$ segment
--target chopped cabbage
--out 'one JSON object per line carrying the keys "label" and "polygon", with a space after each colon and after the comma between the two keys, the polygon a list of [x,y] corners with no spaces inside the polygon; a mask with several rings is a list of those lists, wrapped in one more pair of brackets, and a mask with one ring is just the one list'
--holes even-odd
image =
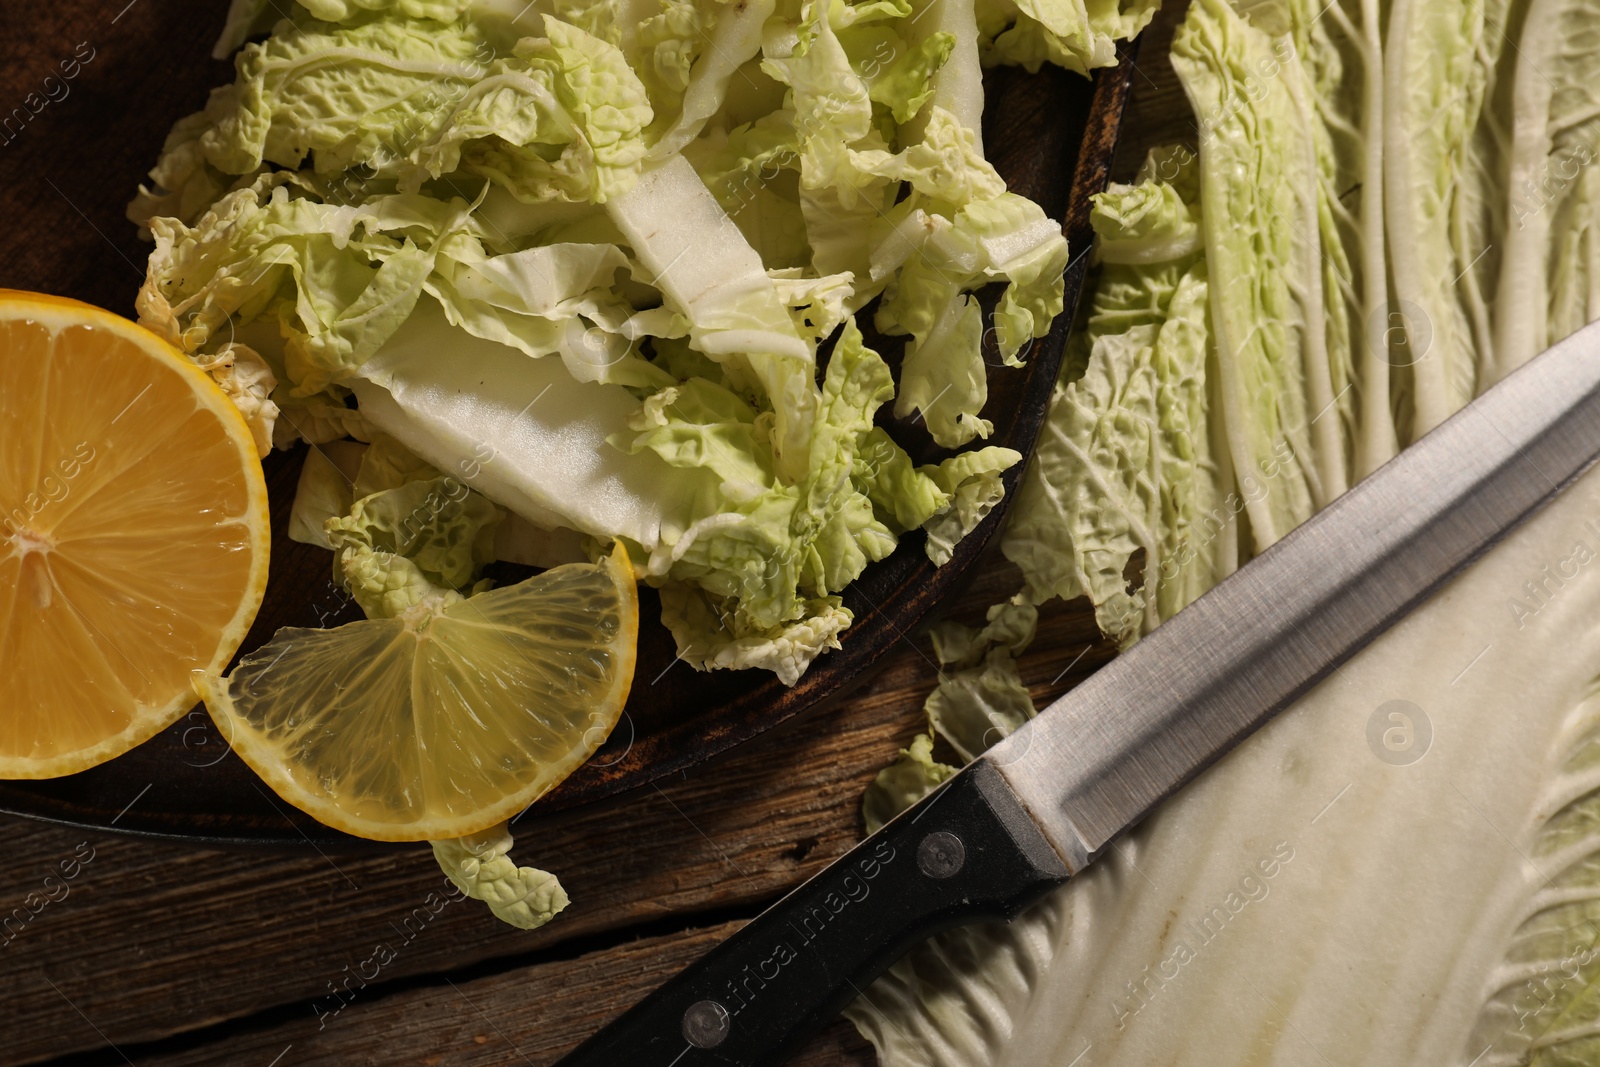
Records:
{"label": "chopped cabbage", "polygon": [[[1078,71],[1113,64],[1115,44],[1148,21],[1150,0],[1029,2],[1012,17],[987,0],[546,0],[524,5],[491,0],[232,0],[216,54],[233,55],[234,77],[173,129],[127,214],[155,243],[137,302],[140,320],[209,372],[246,417],[260,449],[310,444],[289,523],[291,537],[332,551],[334,577],[374,619],[481,593],[490,561],[544,565],[621,545],[660,597],[680,657],[698,669],[763,668],[792,686],[817,657],[839,646],[853,618],[839,594],[919,529],[929,558],[942,565],[999,503],[1019,454],[1003,447],[961,448],[992,433],[984,414],[991,368],[1018,367],[1061,312],[1068,250],[1058,222],[1007,188],[983,154],[981,64],[1030,39],[1034,53]],[[454,883],[523,928],[547,922],[567,901],[552,877],[511,864],[508,836],[434,845]],[[920,418],[944,453],[917,466],[877,416],[889,403],[900,418]],[[864,340],[855,317],[876,300],[879,330],[909,337],[905,359],[886,362]],[[994,282],[1005,286],[987,332],[975,291]]]}

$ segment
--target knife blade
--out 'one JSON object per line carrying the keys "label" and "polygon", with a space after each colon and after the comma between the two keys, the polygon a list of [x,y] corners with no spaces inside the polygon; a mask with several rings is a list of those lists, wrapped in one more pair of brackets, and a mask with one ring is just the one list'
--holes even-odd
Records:
{"label": "knife blade", "polygon": [[1529,362],[1046,709],[920,802],[776,904],[560,1061],[564,1067],[753,1067],[781,1062],[901,954],[940,928],[986,918],[1009,918],[1095,860],[1115,838],[1376,637],[1589,468],[1600,454],[1600,323],[1585,328]]}

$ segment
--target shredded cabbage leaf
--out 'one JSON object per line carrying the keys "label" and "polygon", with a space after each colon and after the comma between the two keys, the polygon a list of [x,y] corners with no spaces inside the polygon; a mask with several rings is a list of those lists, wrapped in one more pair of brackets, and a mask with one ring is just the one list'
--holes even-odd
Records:
{"label": "shredded cabbage leaf", "polygon": [[514,842],[505,823],[472,836],[431,842],[434,857],[451,883],[468,897],[485,902],[496,917],[516,928],[530,930],[543,926],[566,908],[570,901],[556,876],[532,867],[520,867],[508,855]]}
{"label": "shredded cabbage leaf", "polygon": [[[1008,188],[983,153],[981,62],[1047,60],[1080,72],[1115,63],[1115,43],[1148,22],[1151,0],[988,5],[962,0],[541,0],[524,6],[485,0],[232,0],[215,54],[233,59],[233,79],[173,128],[127,214],[154,243],[137,303],[140,320],[211,375],[247,420],[259,451],[307,445],[288,533],[330,552],[332,574],[371,619],[389,619],[482,593],[492,561],[546,566],[621,546],[660,599],[680,657],[697,669],[765,669],[792,686],[852,625],[843,590],[910,536],[941,566],[1003,500],[1021,455],[984,445],[989,376],[1020,367],[1062,311],[1068,249],[1058,221]],[[504,829],[434,848],[451,881],[518,927],[539,926],[567,903],[553,877],[511,863]],[[924,422],[939,451],[912,462],[888,414]],[[856,321],[873,304],[878,332],[906,337],[904,358],[880,358]],[[988,324],[976,292],[994,283],[1001,294]]]}

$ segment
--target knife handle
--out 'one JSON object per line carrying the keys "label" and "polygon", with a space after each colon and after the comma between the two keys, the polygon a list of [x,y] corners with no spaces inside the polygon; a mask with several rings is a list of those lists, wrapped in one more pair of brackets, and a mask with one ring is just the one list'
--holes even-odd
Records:
{"label": "knife handle", "polygon": [[558,1067],[753,1067],[781,1063],[909,948],[943,928],[983,919],[1012,919],[1029,903],[1068,878],[1069,871],[998,772],[982,759],[805,883],[559,1061]]}

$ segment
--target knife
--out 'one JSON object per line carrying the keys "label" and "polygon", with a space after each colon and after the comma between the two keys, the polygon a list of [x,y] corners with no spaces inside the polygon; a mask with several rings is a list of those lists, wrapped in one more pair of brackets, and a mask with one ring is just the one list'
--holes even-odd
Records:
{"label": "knife", "polygon": [[1600,323],[1584,329],[1529,362],[1053,704],[928,796],[773,906],[561,1060],[562,1067],[749,1067],[780,1063],[906,951],[938,930],[981,919],[1008,919],[1091,863],[1123,832],[1365,645],[1584,472],[1600,453]]}

